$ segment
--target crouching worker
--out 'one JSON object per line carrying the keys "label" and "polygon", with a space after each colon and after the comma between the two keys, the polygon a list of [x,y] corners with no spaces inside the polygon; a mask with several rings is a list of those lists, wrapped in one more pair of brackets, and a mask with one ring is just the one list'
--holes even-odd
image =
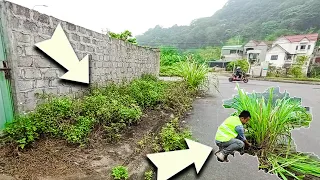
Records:
{"label": "crouching worker", "polygon": [[244,147],[246,144],[249,148],[251,145],[246,139],[245,135],[244,134],[244,129],[243,125],[247,123],[250,119],[251,117],[250,112],[246,111],[242,111],[239,116],[231,116],[224,121],[218,128],[215,138],[217,146],[219,147],[219,151],[215,153],[215,154],[220,161],[224,162],[228,162],[227,158],[229,154],[235,155],[234,154],[235,151],[239,151],[242,155],[243,153]]}

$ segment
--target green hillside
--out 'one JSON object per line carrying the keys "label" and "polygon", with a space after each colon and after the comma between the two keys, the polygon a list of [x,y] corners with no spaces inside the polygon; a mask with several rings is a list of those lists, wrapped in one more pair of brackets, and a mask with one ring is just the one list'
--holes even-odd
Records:
{"label": "green hillside", "polygon": [[182,49],[190,49],[211,46],[219,46],[227,44],[242,43],[250,39],[263,40],[273,40],[277,37],[283,35],[319,32],[320,26],[320,0],[229,0],[223,8],[210,17],[202,18],[195,20],[188,26],[175,26],[168,28],[164,28],[157,26],[149,30],[142,35],[136,37],[138,44],[150,46],[175,46]]}

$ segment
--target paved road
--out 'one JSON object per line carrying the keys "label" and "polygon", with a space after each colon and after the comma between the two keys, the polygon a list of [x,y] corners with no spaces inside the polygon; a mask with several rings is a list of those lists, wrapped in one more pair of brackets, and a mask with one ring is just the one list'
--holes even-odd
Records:
{"label": "paved road", "polygon": [[[298,130],[293,132],[293,137],[297,146],[298,151],[309,152],[313,152],[319,156],[320,154],[320,103],[320,85],[308,85],[258,81],[251,80],[248,84],[239,83],[240,87],[244,89],[248,92],[260,92],[265,91],[269,86],[280,87],[280,91],[287,90],[291,96],[295,96],[302,97],[302,102],[304,106],[310,106],[314,118],[310,128]],[[222,106],[222,100],[231,98],[236,92],[235,88],[236,84],[228,82],[226,77],[219,77],[220,81],[220,87],[221,95],[207,97],[202,99],[198,99],[194,104],[194,109],[192,114],[187,121],[188,124],[191,128],[194,135],[201,143],[211,146],[216,151],[217,147],[214,143],[214,138],[217,128],[223,120],[229,116],[234,111],[230,109],[224,109]],[[208,160],[198,176],[193,165],[171,179],[188,180],[198,179],[205,180],[230,180],[235,179],[239,180],[280,179],[272,175],[267,174],[261,171],[258,172],[258,162],[256,157],[245,155],[244,156],[236,155],[235,158],[230,157],[230,163],[221,163],[217,161],[213,153],[209,156]]]}

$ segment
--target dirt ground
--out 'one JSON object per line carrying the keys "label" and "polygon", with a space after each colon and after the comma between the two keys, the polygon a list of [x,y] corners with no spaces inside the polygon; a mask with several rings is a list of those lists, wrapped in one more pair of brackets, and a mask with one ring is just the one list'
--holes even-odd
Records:
{"label": "dirt ground", "polygon": [[101,138],[97,129],[90,138],[89,146],[85,148],[81,148],[68,145],[65,141],[53,139],[43,138],[34,144],[32,148],[20,152],[13,147],[4,147],[0,148],[0,174],[3,174],[3,179],[7,174],[7,178],[14,177],[14,179],[29,180],[72,180],[78,179],[85,180],[112,179],[111,174],[111,170],[114,166],[123,165],[129,167],[129,174],[132,175],[130,179],[142,178],[140,176],[144,171],[148,165],[146,155],[148,151],[146,150],[137,151],[137,142],[150,132],[155,133],[159,132],[162,126],[167,122],[172,119],[173,113],[168,111],[158,110],[150,110],[145,113],[138,125],[130,127],[119,142],[115,144],[111,144]]}

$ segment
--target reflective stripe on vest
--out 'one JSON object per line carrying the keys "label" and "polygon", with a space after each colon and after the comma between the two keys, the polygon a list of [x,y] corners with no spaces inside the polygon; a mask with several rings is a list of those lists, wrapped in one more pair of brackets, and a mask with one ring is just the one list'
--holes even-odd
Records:
{"label": "reflective stripe on vest", "polygon": [[239,117],[234,116],[230,116],[232,117],[227,118],[219,127],[216,134],[216,140],[223,142],[226,142],[232,139],[237,137],[238,133],[236,132],[235,127],[239,125],[243,125],[242,124],[239,118]]}

